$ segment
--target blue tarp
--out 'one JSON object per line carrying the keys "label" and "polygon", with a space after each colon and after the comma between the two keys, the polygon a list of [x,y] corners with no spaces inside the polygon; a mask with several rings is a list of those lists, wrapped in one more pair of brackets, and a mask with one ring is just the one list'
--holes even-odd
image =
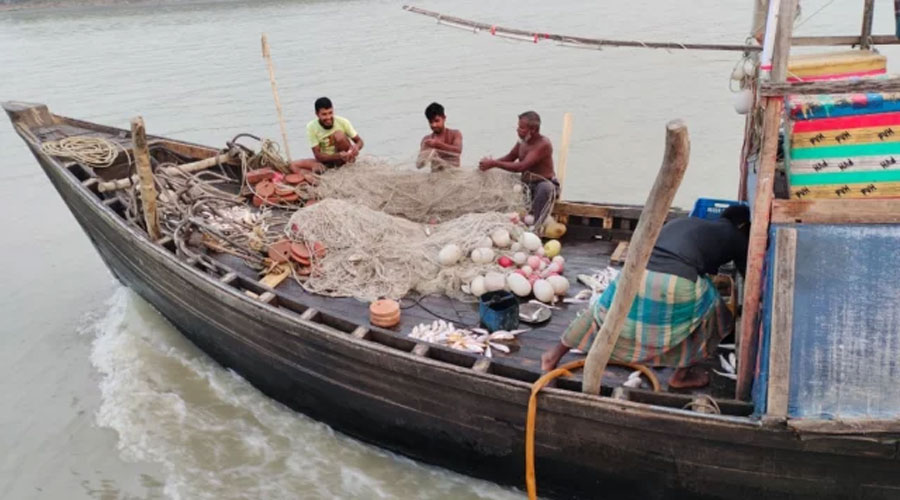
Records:
{"label": "blue tarp", "polygon": [[[806,225],[791,225],[797,229],[797,246],[788,416],[826,418],[847,417],[900,418],[900,225]],[[764,299],[763,334],[760,367],[754,386],[753,398],[758,413],[764,413],[768,372],[768,340],[771,322],[771,293],[767,293]],[[771,265],[766,272],[766,290],[772,290]],[[766,262],[771,262],[774,249],[770,248]],[[777,227],[773,227],[769,239],[773,241]]]}

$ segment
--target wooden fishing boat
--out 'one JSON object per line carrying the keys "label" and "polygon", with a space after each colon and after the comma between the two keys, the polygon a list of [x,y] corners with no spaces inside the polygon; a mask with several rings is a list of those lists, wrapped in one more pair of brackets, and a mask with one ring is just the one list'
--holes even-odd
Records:
{"label": "wooden fishing boat", "polygon": [[[405,309],[402,324],[391,330],[369,325],[367,305],[352,299],[335,299],[310,295],[290,280],[273,289],[259,283],[257,273],[228,255],[218,255],[212,267],[178,254],[171,238],[150,239],[145,231],[126,222],[122,199],[113,191],[100,191],[99,184],[111,180],[79,163],[44,154],[42,143],[75,136],[102,137],[132,149],[131,132],[51,114],[44,105],[8,102],[3,105],[11,121],[113,274],[155,307],[187,337],[221,365],[234,370],[267,395],[346,434],[417,459],[504,484],[523,485],[525,420],[531,384],[540,376],[539,354],[554,342],[577,308],[564,305],[548,326],[521,335],[516,351],[489,358],[415,341],[406,336],[413,324],[434,319],[422,308]],[[612,371],[600,396],[582,394],[579,378],[564,378],[540,394],[536,439],[537,480],[542,495],[559,497],[672,498],[847,498],[896,498],[900,492],[897,429],[821,432],[792,427],[789,420],[754,417],[752,403],[733,399],[734,386],[720,379],[710,390],[722,414],[691,410],[698,395],[617,388],[623,373]],[[627,237],[640,214],[640,207],[562,203],[557,212],[568,217],[569,231],[563,240],[570,275],[606,265],[619,240]],[[175,155],[185,161],[215,158],[220,150],[162,137],[148,137],[152,155]],[[464,324],[478,318],[474,306],[432,296],[421,303]]]}

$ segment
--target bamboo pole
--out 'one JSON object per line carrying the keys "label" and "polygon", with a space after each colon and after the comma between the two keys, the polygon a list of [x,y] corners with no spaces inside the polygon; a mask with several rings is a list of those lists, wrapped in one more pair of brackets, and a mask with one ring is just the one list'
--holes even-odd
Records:
{"label": "bamboo pole", "polygon": [[[760,165],[757,175],[757,184],[752,211],[752,220],[746,268],[743,308],[741,323],[736,398],[746,400],[749,396],[757,351],[758,331],[756,323],[760,301],[762,278],[762,268],[768,241],[768,232],[772,206],[778,136],[784,107],[783,98],[765,98],[765,113],[763,121],[763,134]],[[776,25],[771,80],[775,82],[784,82],[786,78],[793,24],[798,0],[781,0]]]}
{"label": "bamboo pole", "polygon": [[565,176],[572,129],[572,113],[566,112],[563,118],[563,125],[559,153],[556,166],[557,176],[559,184],[559,192],[556,200],[562,200]]}
{"label": "bamboo pole", "polygon": [[[191,174],[220,164],[230,160],[232,155],[229,151],[212,157],[197,161],[180,165],[165,167],[162,170],[167,174]],[[98,183],[98,192],[104,192],[113,191],[127,188],[139,183],[140,178],[137,174],[130,177],[102,182]]]}
{"label": "bamboo pole", "polygon": [[868,50],[871,46],[871,38],[873,22],[874,8],[874,0],[864,0],[864,6],[863,19],[860,40],[860,50]]}
{"label": "bamboo pole", "polygon": [[678,42],[656,42],[637,40],[619,40],[588,38],[584,37],[543,32],[538,32],[499,26],[448,15],[404,4],[403,9],[409,12],[437,19],[438,24],[465,29],[474,32],[485,31],[493,35],[521,41],[536,43],[542,40],[554,41],[564,45],[579,47],[597,48],[606,47],[627,47],[657,49],[705,50],[750,51],[758,51],[759,47],[742,44],[686,43]]}
{"label": "bamboo pole", "polygon": [[666,147],[663,162],[650,193],[629,246],[629,254],[617,285],[613,301],[600,330],[595,338],[587,355],[583,380],[583,392],[590,394],[599,394],[603,375],[641,282],[653,247],[666,218],[687,166],[690,150],[690,143],[686,125],[680,119],[667,123],[666,132]]}
{"label": "bamboo pole", "polygon": [[290,152],[287,132],[278,90],[275,76],[275,72],[271,57],[270,50],[266,35],[264,32],[261,37],[262,49],[263,56],[266,62],[274,99],[276,109],[282,134],[283,142],[288,163],[292,162],[292,157]]}
{"label": "bamboo pole", "polygon": [[152,170],[143,117],[136,117],[131,120],[131,129],[133,145],[133,151],[137,170],[140,181],[141,202],[147,231],[151,240],[156,242],[161,236],[158,220],[157,205],[157,195]]}

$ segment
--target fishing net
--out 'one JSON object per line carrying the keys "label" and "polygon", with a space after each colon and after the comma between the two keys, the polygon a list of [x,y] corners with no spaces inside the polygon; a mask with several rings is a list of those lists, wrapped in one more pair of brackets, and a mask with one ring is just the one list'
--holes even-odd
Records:
{"label": "fishing net", "polygon": [[416,222],[434,222],[447,221],[470,213],[505,212],[519,212],[525,210],[528,202],[527,188],[520,182],[518,175],[496,169],[484,172],[475,169],[449,168],[428,173],[406,169],[382,160],[366,157],[358,160],[355,164],[331,170],[322,175],[314,194],[320,199],[339,199]]}
{"label": "fishing net", "polygon": [[[492,212],[464,215],[439,224],[421,224],[344,200],[326,199],[295,212],[285,230],[292,240],[323,243],[327,250],[320,258],[314,258],[314,273],[302,284],[307,291],[328,296],[354,297],[368,302],[383,297],[398,299],[413,291],[421,294],[442,293],[462,300],[461,285],[479,274],[500,269],[497,264],[476,264],[465,256],[496,229],[504,228],[517,238],[522,228],[511,222],[507,214]],[[438,263],[438,254],[443,247],[451,243],[459,246],[464,257],[456,265],[444,267]]]}

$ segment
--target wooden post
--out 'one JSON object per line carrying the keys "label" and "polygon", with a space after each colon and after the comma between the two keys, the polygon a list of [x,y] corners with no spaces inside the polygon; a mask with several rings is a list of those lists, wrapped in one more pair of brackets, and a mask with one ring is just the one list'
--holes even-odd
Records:
{"label": "wooden post", "polygon": [[158,240],[161,235],[158,222],[157,203],[157,193],[153,176],[148,146],[145,131],[145,126],[142,117],[136,117],[131,120],[131,129],[133,145],[133,151],[140,184],[141,201],[147,232],[152,241]]}
{"label": "wooden post", "polygon": [[611,307],[601,328],[594,340],[587,355],[583,381],[583,392],[591,394],[599,394],[603,375],[635,296],[640,285],[653,247],[666,218],[687,166],[690,150],[690,143],[686,125],[680,119],[667,123],[666,134],[666,147],[663,162],[650,193],[629,246],[629,254],[622,272]]}
{"label": "wooden post", "polygon": [[292,162],[292,157],[290,152],[287,131],[279,96],[275,75],[274,67],[271,59],[270,48],[268,43],[266,34],[262,34],[261,40],[263,56],[267,64],[268,71],[277,113],[280,125],[286,155],[288,163]]}
{"label": "wooden post", "polygon": [[560,146],[556,167],[557,178],[559,183],[559,191],[557,199],[562,200],[564,181],[566,174],[567,161],[570,143],[572,128],[572,114],[567,111],[564,115]]}
{"label": "wooden post", "polygon": [[794,287],[795,275],[795,262],[797,235],[796,228],[779,228],[776,234],[776,241],[773,288],[773,311],[771,320],[767,404],[766,414],[771,417],[782,418],[787,416],[789,396]]}
{"label": "wooden post", "polygon": [[860,40],[860,50],[866,50],[870,49],[874,10],[874,0],[865,0],[864,3],[863,19]]}
{"label": "wooden post", "polygon": [[[758,332],[756,320],[760,301],[762,278],[762,268],[768,241],[768,232],[772,205],[778,137],[784,106],[783,97],[766,98],[760,164],[757,174],[757,185],[752,210],[751,231],[748,252],[740,335],[739,354],[736,394],[737,399],[748,399],[750,391],[757,350]],[[786,80],[792,30],[798,0],[780,0],[779,13],[777,19],[771,81],[782,82]]]}
{"label": "wooden post", "polygon": [[895,25],[895,36],[900,39],[900,0],[894,0]]}
{"label": "wooden post", "polygon": [[764,33],[769,3],[769,0],[753,0],[754,6],[753,18],[751,26],[750,35],[755,38],[758,42],[762,43],[762,34]]}

